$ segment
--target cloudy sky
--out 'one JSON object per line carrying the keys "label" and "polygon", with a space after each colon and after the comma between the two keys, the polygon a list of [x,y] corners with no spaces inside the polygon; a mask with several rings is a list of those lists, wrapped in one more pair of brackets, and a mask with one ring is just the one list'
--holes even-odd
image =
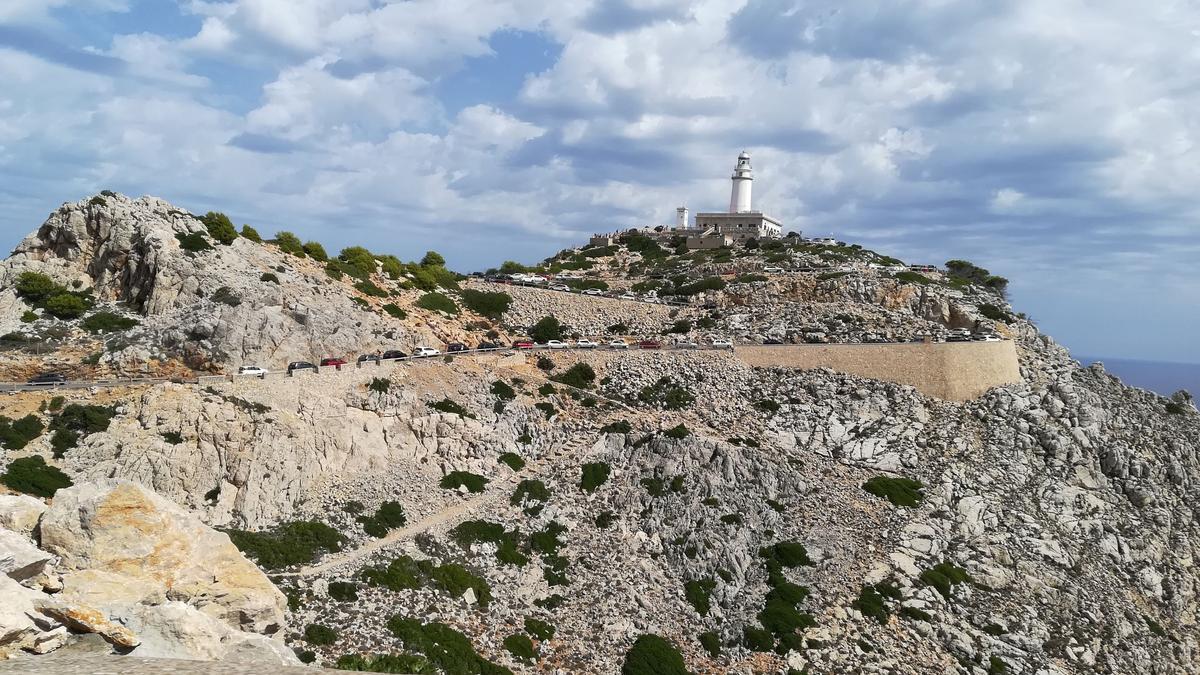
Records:
{"label": "cloudy sky", "polygon": [[1,0],[0,28],[0,248],[9,249],[59,204],[105,189],[160,196],[194,211],[221,210],[267,234],[286,228],[335,248],[356,243],[411,259],[436,248],[459,270],[483,269],[505,259],[536,261],[599,230],[669,221],[680,203],[700,211],[726,208],[733,159],[744,148],[754,155],[756,205],[808,235],[833,235],[922,264],[964,257],[1012,279],[1013,303],[1077,354],[1200,362],[1200,163],[1194,146],[1200,127],[1200,1],[1185,0],[694,0]]}

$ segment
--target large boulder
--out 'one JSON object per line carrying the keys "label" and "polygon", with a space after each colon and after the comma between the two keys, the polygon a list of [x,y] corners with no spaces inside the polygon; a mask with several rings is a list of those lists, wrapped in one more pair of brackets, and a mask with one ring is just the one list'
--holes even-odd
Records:
{"label": "large boulder", "polygon": [[36,577],[44,571],[47,564],[52,560],[52,556],[38,549],[26,536],[4,529],[0,529],[0,572],[12,579],[22,581]]}
{"label": "large boulder", "polygon": [[0,495],[0,527],[24,535],[31,535],[47,505],[40,500],[27,495]]}
{"label": "large boulder", "polygon": [[235,629],[272,635],[284,628],[286,598],[255,565],[248,561],[224,534],[211,529],[198,518],[139,484],[127,481],[111,480],[78,485],[59,491],[38,526],[43,549],[59,556],[64,588],[60,596],[66,602],[76,601],[102,608],[118,605],[180,601]]}

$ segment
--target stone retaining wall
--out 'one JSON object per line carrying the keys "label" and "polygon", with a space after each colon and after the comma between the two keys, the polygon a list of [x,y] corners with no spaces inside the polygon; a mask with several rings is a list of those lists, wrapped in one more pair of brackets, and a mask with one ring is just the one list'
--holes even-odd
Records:
{"label": "stone retaining wall", "polygon": [[922,344],[905,344],[740,346],[735,350],[737,357],[753,367],[773,367],[807,369],[823,367],[857,376],[909,385],[929,396],[952,401],[964,401],[976,398],[992,387],[1015,383],[1021,380],[1014,341]]}

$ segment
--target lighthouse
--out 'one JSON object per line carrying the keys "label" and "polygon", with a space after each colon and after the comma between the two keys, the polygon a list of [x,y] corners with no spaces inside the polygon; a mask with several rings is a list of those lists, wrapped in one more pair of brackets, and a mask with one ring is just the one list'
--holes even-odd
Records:
{"label": "lighthouse", "polygon": [[732,177],[732,189],[729,209],[729,213],[746,213],[752,211],[752,192],[753,174],[749,154],[743,151],[738,157]]}

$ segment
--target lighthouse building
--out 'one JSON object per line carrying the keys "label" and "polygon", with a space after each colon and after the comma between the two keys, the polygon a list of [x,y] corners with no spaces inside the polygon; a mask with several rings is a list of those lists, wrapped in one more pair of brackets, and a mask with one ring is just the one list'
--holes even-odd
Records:
{"label": "lighthouse building", "polygon": [[782,236],[782,225],[780,221],[760,211],[754,211],[752,203],[753,170],[748,152],[742,152],[738,157],[732,177],[732,189],[728,212],[698,212],[695,218],[695,229],[714,234],[727,236],[738,242],[743,242],[749,239],[778,238]]}

